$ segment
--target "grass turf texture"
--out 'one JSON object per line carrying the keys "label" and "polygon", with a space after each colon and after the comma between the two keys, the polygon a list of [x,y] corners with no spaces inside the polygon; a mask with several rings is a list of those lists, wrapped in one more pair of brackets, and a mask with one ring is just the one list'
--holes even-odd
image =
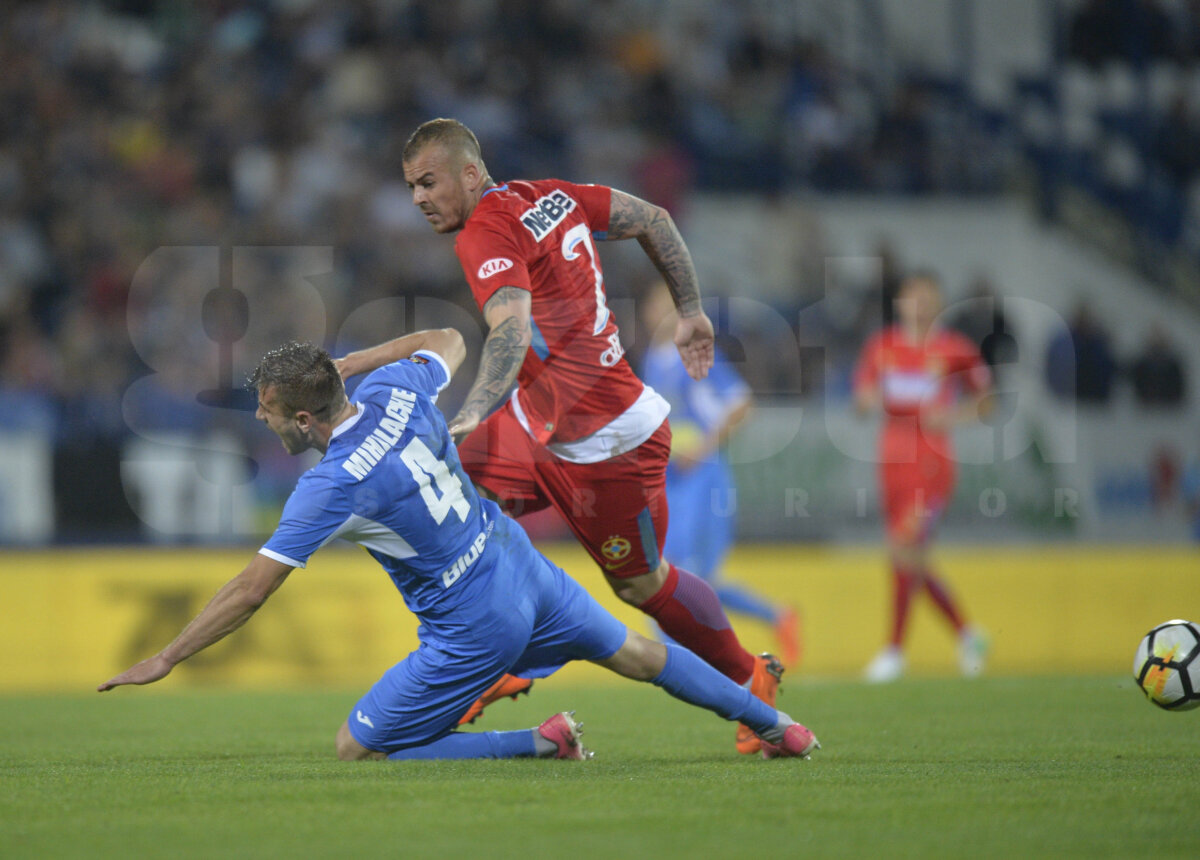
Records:
{"label": "grass turf texture", "polygon": [[732,726],[633,683],[584,689],[542,681],[530,697],[494,704],[476,726],[482,730],[531,726],[558,709],[577,708],[598,758],[585,763],[534,760],[343,764],[332,759],[332,735],[358,693],[175,692],[125,688],[99,696],[0,697],[0,856],[6,857],[647,857],[1195,857],[1194,813],[1200,798],[1200,712],[1164,713],[1148,704],[1129,680],[1105,679],[910,680],[884,687],[818,682],[785,684],[780,705],[813,727],[825,746],[811,761],[766,761],[734,754]]}

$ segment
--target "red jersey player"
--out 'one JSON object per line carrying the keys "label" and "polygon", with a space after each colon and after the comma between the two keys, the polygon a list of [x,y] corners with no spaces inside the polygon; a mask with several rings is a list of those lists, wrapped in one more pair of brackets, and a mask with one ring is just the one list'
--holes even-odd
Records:
{"label": "red jersey player", "polygon": [[[612,188],[554,180],[494,182],[487,173],[475,135],[457,120],[434,119],[417,128],[403,151],[403,170],[415,203],[437,233],[459,233],[454,246],[469,285],[489,328],[476,378],[458,414],[449,422],[465,469],[475,482],[515,515],[554,506],[595,561],[618,597],[654,618],[665,633],[764,700],[773,704],[782,666],[772,655],[753,656],[741,646],[710,584],[660,558],[668,521],[664,477],[671,447],[666,402],[637,378],[625,359],[617,327],[608,308],[602,269],[595,241],[636,238],[668,284],[680,315],[673,339],[691,376],[703,379],[713,361],[713,327],[702,310],[692,258],[670,216],[661,208]],[[496,697],[522,689],[520,680],[503,678],[466,716]],[[751,730],[739,726],[737,747],[746,754],[760,748]]]}
{"label": "red jersey player", "polygon": [[920,271],[905,278],[896,295],[897,323],[877,333],[865,345],[853,378],[855,403],[860,413],[883,412],[883,422],[879,451],[880,479],[894,589],[891,641],[865,669],[869,681],[889,681],[900,677],[904,670],[903,646],[911,599],[924,589],[958,634],[960,662],[963,674],[976,675],[982,670],[985,642],[980,633],[966,624],[959,605],[930,565],[929,544],[933,528],[954,493],[955,471],[950,431],[954,425],[981,416],[991,384],[990,373],[975,346],[962,335],[936,327],[935,320],[942,308],[941,290],[935,274]]}

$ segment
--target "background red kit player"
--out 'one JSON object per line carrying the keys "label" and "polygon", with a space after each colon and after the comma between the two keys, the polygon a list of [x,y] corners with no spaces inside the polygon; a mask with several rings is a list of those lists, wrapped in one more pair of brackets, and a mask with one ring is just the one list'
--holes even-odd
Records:
{"label": "background red kit player", "polygon": [[981,673],[987,645],[981,633],[966,623],[962,608],[932,567],[929,552],[934,527],[953,495],[956,476],[951,434],[954,425],[978,419],[987,409],[991,374],[974,344],[956,332],[940,328],[935,322],[944,304],[936,274],[917,271],[902,282],[895,300],[897,322],[874,335],[864,346],[854,377],[855,405],[861,414],[883,413],[878,457],[880,484],[893,583],[892,623],[888,645],[867,665],[866,679],[878,682],[894,680],[902,676],[905,666],[903,650],[911,600],[925,591],[958,635],[960,666],[966,676]]}

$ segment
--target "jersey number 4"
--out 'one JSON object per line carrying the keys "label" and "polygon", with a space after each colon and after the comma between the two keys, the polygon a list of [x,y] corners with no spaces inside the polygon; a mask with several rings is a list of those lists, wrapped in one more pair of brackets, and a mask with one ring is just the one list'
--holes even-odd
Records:
{"label": "jersey number 4", "polygon": [[[596,313],[592,335],[598,336],[602,334],[609,320],[610,312],[606,304],[603,275],[598,262],[590,231],[586,224],[579,224],[567,231],[563,237],[561,249],[564,259],[571,261],[578,259],[581,255],[577,249],[582,244],[587,252],[587,259],[593,274],[595,287]],[[601,365],[607,367],[615,365],[624,352],[618,333],[614,332],[609,338],[609,348],[603,351],[600,357]]]}
{"label": "jersey number 4", "polygon": [[440,526],[452,509],[462,522],[466,522],[470,512],[470,504],[462,493],[462,483],[459,477],[451,473],[446,463],[435,456],[420,438],[414,438],[400,451],[400,457],[410,471],[418,486],[420,494],[430,514]]}

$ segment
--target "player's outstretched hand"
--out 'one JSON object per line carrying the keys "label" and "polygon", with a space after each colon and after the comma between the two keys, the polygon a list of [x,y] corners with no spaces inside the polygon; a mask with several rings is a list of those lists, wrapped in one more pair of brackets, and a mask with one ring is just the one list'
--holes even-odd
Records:
{"label": "player's outstretched hand", "polygon": [[167,675],[174,666],[159,654],[142,661],[120,674],[98,686],[98,692],[103,692],[122,685],[142,685],[151,683],[159,680]]}
{"label": "player's outstretched hand", "polygon": [[680,316],[676,325],[674,340],[685,367],[690,377],[697,380],[705,378],[714,361],[714,332],[711,320],[702,312],[691,316]]}

